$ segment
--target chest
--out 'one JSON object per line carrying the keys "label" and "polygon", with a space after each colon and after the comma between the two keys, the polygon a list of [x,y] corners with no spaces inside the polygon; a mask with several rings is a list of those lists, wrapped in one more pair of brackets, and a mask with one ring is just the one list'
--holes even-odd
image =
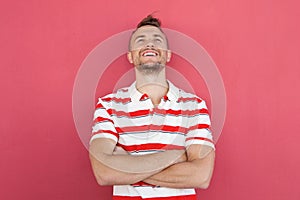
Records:
{"label": "chest", "polygon": [[119,135],[119,139],[118,144],[131,153],[144,153],[156,151],[162,151],[168,149],[179,149],[184,147],[185,139],[188,127],[188,116],[184,115],[179,105],[168,103],[163,104],[155,108],[150,104],[145,103],[133,106],[129,105],[126,110],[115,112],[113,119],[116,129]]}

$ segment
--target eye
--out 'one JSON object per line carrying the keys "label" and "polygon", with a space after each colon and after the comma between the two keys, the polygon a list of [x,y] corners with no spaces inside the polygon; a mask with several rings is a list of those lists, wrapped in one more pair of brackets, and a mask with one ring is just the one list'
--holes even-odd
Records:
{"label": "eye", "polygon": [[157,38],[156,37],[155,42],[160,43],[163,41],[159,38]]}
{"label": "eye", "polygon": [[136,39],[136,43],[143,43],[144,41],[145,40],[141,38],[137,40]]}

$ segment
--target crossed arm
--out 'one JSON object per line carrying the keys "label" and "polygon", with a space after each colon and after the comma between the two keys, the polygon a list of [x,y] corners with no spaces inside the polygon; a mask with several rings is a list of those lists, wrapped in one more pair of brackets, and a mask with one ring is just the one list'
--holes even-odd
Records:
{"label": "crossed arm", "polygon": [[181,162],[173,165],[150,177],[144,180],[144,182],[165,187],[176,188],[199,188],[206,189],[209,185],[212,175],[213,171],[215,154],[214,150],[210,147],[202,145],[198,145],[194,144],[195,145],[190,145],[186,152],[187,152],[187,159],[185,162]]}
{"label": "crossed arm", "polygon": [[178,188],[207,188],[211,178],[213,170],[215,153],[211,147],[195,144],[190,146],[185,150],[169,150],[162,152],[151,154],[133,156],[125,153],[119,154],[113,154],[117,143],[110,139],[104,139],[103,138],[93,140],[90,147],[90,157],[91,163],[97,182],[101,185],[126,185],[135,183],[141,181],[151,184],[165,187]]}

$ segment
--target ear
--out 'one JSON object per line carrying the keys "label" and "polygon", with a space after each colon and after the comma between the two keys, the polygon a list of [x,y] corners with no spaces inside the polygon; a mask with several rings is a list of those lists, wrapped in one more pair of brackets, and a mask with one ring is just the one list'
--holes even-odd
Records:
{"label": "ear", "polygon": [[133,61],[132,54],[131,52],[127,52],[127,58],[130,64],[131,63],[132,65]]}
{"label": "ear", "polygon": [[171,59],[172,53],[170,50],[167,50],[167,61],[168,63]]}

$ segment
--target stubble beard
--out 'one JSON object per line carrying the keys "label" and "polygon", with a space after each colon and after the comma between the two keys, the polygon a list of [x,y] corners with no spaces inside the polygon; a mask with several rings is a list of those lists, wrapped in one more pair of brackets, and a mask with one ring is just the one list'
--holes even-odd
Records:
{"label": "stubble beard", "polygon": [[160,73],[165,67],[166,66],[158,62],[156,63],[146,63],[140,64],[136,66],[137,70],[143,74],[144,75],[156,75]]}

